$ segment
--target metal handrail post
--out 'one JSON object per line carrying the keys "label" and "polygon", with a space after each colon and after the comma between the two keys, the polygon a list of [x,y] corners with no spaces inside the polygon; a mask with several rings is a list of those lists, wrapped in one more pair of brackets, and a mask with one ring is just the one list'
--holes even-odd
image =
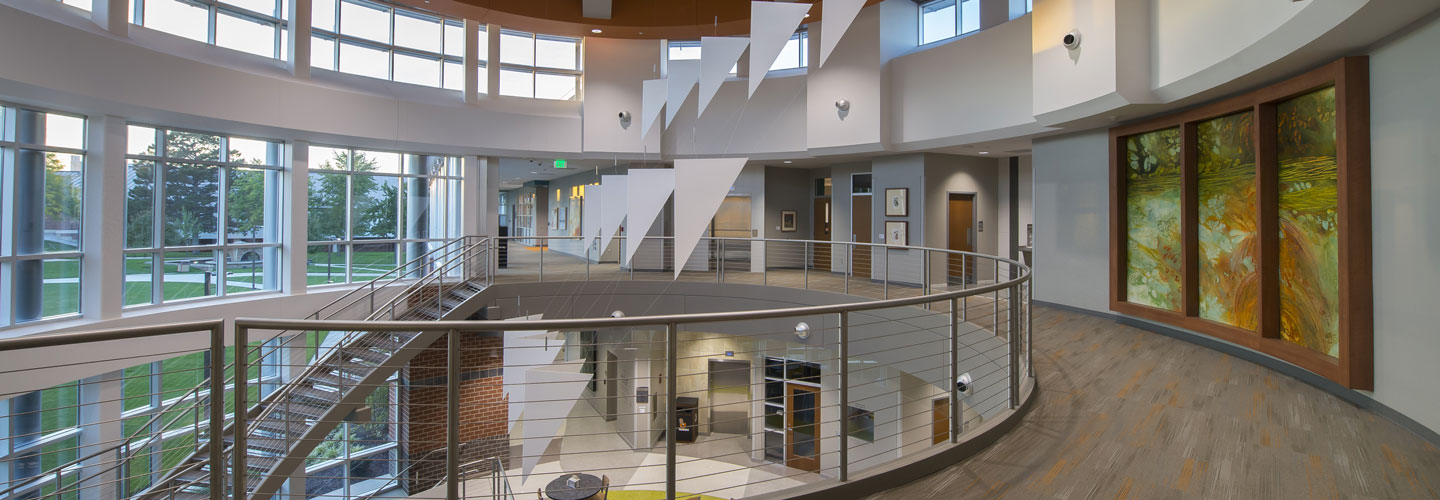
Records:
{"label": "metal handrail post", "polygon": [[459,399],[460,369],[459,338],[457,330],[451,329],[448,333],[447,353],[446,404],[446,468],[446,500],[459,500],[459,483],[458,479],[459,467]]}
{"label": "metal handrail post", "polygon": [[848,439],[850,435],[848,428],[849,419],[847,414],[849,406],[849,368],[848,364],[849,352],[849,323],[848,312],[842,311],[839,317],[840,324],[839,337],[839,406],[841,410],[840,421],[839,472],[839,480],[843,482],[848,481],[848,466],[849,444]]}
{"label": "metal handrail post", "polygon": [[[247,428],[246,417],[248,406],[246,399],[248,391],[246,375],[248,371],[245,347],[248,343],[248,328],[242,325],[235,325],[234,359],[235,369],[233,419],[234,436],[232,450],[233,496],[238,499],[248,496],[246,460],[247,451],[246,440],[246,432]],[[221,466],[216,463],[212,463],[212,474]],[[224,445],[223,441],[211,444],[214,446]],[[285,431],[289,432],[289,424],[287,419]]]}
{"label": "metal handrail post", "polygon": [[[930,252],[927,250],[921,250],[922,254],[921,271],[922,293],[923,296],[928,296],[931,290],[930,277]],[[924,305],[924,310],[931,310],[931,303],[927,301]]]}
{"label": "metal handrail post", "polygon": [[762,253],[761,251],[762,269],[762,285],[768,286],[768,245],[767,240],[761,240],[761,245]]}
{"label": "metal handrail post", "polygon": [[850,276],[855,274],[854,252],[853,254],[854,244],[852,243],[847,245],[847,264],[848,268],[845,273],[842,274],[844,281],[844,293],[849,295],[850,289]]}
{"label": "metal handrail post", "polygon": [[[210,440],[209,459],[211,466],[209,481],[210,500],[224,500],[225,496],[224,468],[220,465],[223,461],[223,435],[225,418],[223,401],[224,393],[224,334],[223,325],[216,325],[211,328],[210,358],[212,361],[210,369],[210,391],[211,395],[209,433]],[[215,400],[218,394],[221,400],[218,405]]]}
{"label": "metal handrail post", "polygon": [[1028,375],[1034,378],[1033,345],[1033,282],[1028,280],[1025,284],[1026,293],[1025,298],[1026,305],[1025,308],[1026,316],[1025,331],[1027,352],[1026,355]]}
{"label": "metal handrail post", "polygon": [[804,289],[808,290],[808,280],[809,272],[813,259],[813,251],[812,244],[808,241],[804,243],[804,253],[801,257],[805,260],[802,264],[804,280]]}
{"label": "metal handrail post", "polygon": [[1017,408],[1019,404],[1020,374],[1019,366],[1020,354],[1020,338],[1016,326],[1019,316],[1013,313],[1017,286],[1009,289],[1007,296],[1010,303],[1007,314],[1010,324],[1007,328],[1010,344],[1010,405],[1011,409]]}
{"label": "metal handrail post", "polygon": [[590,276],[590,254],[593,244],[591,244],[586,246],[585,251],[586,275],[586,280],[588,283]]}
{"label": "metal handrail post", "polygon": [[[1000,334],[1000,310],[999,306],[1000,300],[1000,292],[998,289],[993,292],[993,311],[991,320],[994,332],[997,336]],[[997,258],[994,262],[994,270],[993,279],[996,284],[1000,283],[999,275],[999,261]]]}
{"label": "metal handrail post", "polygon": [[543,283],[544,271],[544,259],[545,251],[548,245],[548,240],[546,241],[542,241],[539,247],[539,274],[538,281]]}
{"label": "metal handrail post", "polygon": [[957,308],[959,300],[952,297],[949,301],[950,309],[949,319],[950,327],[949,357],[951,389],[950,422],[950,443],[957,443],[959,434],[962,431],[960,393],[958,385],[960,376],[958,363],[959,349],[959,320]]}
{"label": "metal handrail post", "polygon": [[888,300],[888,287],[890,280],[889,272],[890,270],[889,260],[890,252],[889,244],[881,248],[884,253],[884,280],[882,283],[882,300]]}
{"label": "metal handrail post", "polygon": [[673,322],[668,324],[666,328],[667,338],[666,346],[667,350],[666,363],[666,427],[666,499],[677,499],[677,470],[676,435],[678,431],[677,408],[677,384],[678,378],[676,373],[678,368],[678,324]]}
{"label": "metal handrail post", "polygon": [[718,272],[717,275],[717,282],[724,283],[725,261],[724,239],[718,240],[717,267]]}

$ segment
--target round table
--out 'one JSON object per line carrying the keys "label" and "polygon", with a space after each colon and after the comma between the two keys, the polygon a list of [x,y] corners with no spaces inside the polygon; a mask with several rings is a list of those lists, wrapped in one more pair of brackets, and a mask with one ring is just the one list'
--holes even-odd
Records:
{"label": "round table", "polygon": [[[554,500],[582,500],[597,495],[602,487],[602,479],[594,475],[579,473],[581,474],[565,474],[547,484],[544,491],[547,496]],[[579,480],[575,487],[570,487],[568,481],[571,476],[578,476]]]}

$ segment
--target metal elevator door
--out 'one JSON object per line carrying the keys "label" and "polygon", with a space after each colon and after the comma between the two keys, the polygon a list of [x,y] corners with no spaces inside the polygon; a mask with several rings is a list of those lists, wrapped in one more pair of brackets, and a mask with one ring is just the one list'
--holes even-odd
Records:
{"label": "metal elevator door", "polygon": [[704,432],[749,435],[750,391],[750,362],[743,360],[710,359],[708,364],[709,372],[708,390],[710,410],[708,422],[701,422]]}

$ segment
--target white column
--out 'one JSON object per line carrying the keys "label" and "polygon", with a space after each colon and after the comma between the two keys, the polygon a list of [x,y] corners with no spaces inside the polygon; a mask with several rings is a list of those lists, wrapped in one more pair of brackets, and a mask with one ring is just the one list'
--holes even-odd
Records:
{"label": "white column", "polygon": [[488,24],[486,33],[488,38],[487,67],[486,65],[487,72],[485,76],[487,80],[487,91],[490,96],[494,96],[499,95],[500,77],[500,38],[501,26],[497,24]]}
{"label": "white column", "polygon": [[124,156],[126,145],[126,121],[116,116],[97,116],[90,119],[88,125],[88,146],[84,179],[84,193],[82,239],[84,251],[82,270],[85,287],[81,287],[83,315],[88,319],[106,319],[119,317],[123,303],[124,255],[126,219],[125,204],[126,169]]}
{"label": "white column", "polygon": [[302,294],[306,292],[307,282],[308,196],[308,155],[309,143],[305,141],[292,141],[288,145],[285,185],[289,190],[284,197],[282,213],[288,215],[288,223],[284,226],[287,230],[282,239],[282,254],[287,263],[285,267],[287,279],[282,289],[288,294]]}
{"label": "white column", "polygon": [[287,32],[288,41],[287,68],[294,77],[306,79],[310,78],[312,10],[312,0],[289,0],[288,7],[289,28]]}
{"label": "white column", "polygon": [[121,37],[127,37],[130,17],[129,6],[130,0],[94,0],[91,12],[92,21],[112,34]]}
{"label": "white column", "polygon": [[[106,446],[112,446],[122,439],[122,371],[115,371],[81,380],[79,402],[80,437],[78,455],[83,456],[93,453]],[[84,462],[80,470],[86,480],[81,486],[77,496],[82,500],[93,500],[120,498],[116,487],[120,478],[119,470],[107,467],[115,463],[115,455],[106,453]]]}
{"label": "white column", "polygon": [[478,98],[479,83],[481,78],[487,78],[488,83],[488,75],[482,76],[479,72],[479,57],[478,51],[479,43],[479,22],[471,19],[465,19],[464,24],[464,56],[463,60],[464,70],[464,82],[462,87],[464,94],[464,103],[473,104],[477,102]]}

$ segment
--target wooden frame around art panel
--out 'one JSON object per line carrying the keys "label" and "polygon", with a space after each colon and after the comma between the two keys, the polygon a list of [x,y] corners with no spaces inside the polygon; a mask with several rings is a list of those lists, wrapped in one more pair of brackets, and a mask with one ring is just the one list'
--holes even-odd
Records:
{"label": "wooden frame around art panel", "polygon": [[791,210],[781,210],[781,232],[796,232],[798,225],[798,215],[797,211]]}
{"label": "wooden frame around art panel", "polygon": [[[885,235],[884,244],[889,245],[909,246],[908,229],[908,221],[884,221],[885,231]],[[890,238],[891,230],[892,224],[902,229],[904,233],[903,241],[896,243],[891,243]]]}
{"label": "wooden frame around art panel", "polygon": [[[1291,79],[1258,90],[1179,113],[1110,129],[1110,307],[1114,311],[1210,335],[1285,360],[1352,389],[1373,390],[1373,320],[1368,59],[1362,56],[1344,58]],[[1333,357],[1281,339],[1279,262],[1280,242],[1279,205],[1279,172],[1276,103],[1333,85],[1335,89],[1339,241],[1339,358]],[[1196,127],[1201,121],[1252,110],[1251,132],[1256,156],[1257,233],[1261,235],[1256,270],[1260,277],[1258,332],[1200,318],[1199,313],[1198,152]],[[1178,127],[1181,133],[1182,271],[1183,306],[1180,313],[1127,302],[1126,282],[1128,241],[1126,205],[1126,140],[1133,135]]]}

